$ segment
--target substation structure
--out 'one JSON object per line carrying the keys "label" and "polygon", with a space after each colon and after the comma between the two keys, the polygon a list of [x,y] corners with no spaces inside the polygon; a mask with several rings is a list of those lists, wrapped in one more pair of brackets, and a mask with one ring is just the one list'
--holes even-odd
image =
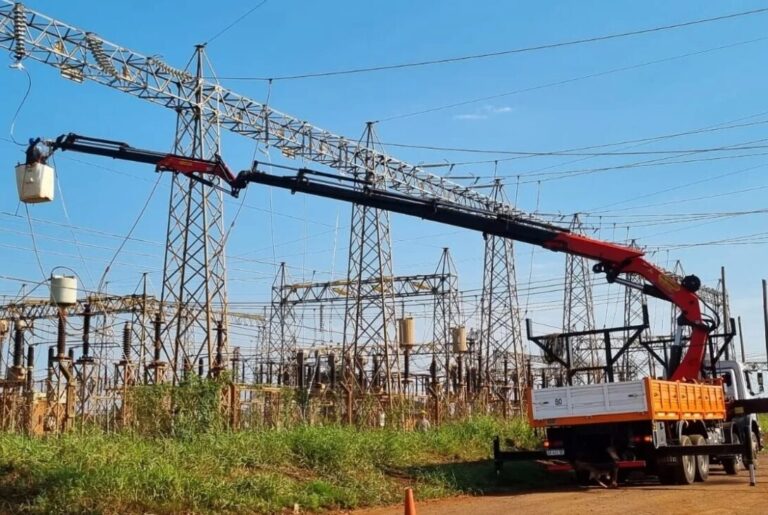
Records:
{"label": "substation structure", "polygon": [[[136,389],[157,384],[171,385],[192,377],[222,378],[221,410],[229,424],[237,428],[267,427],[296,422],[334,421],[374,426],[387,423],[386,413],[399,413],[391,423],[408,426],[423,409],[434,422],[480,413],[513,414],[524,407],[516,392],[532,387],[634,379],[648,374],[662,378],[669,367],[674,336],[649,336],[646,305],[638,298],[625,305],[625,313],[640,312],[624,326],[537,335],[528,319],[525,338],[539,347],[539,352],[521,354],[524,366],[515,371],[511,356],[494,349],[501,367],[484,367],[492,358],[484,351],[479,332],[466,329],[456,271],[447,248],[443,251],[435,273],[388,277],[361,282],[359,290],[348,280],[290,284],[284,266],[280,267],[272,291],[272,304],[262,314],[229,312],[230,325],[252,328],[252,341],[226,353],[221,323],[212,367],[204,359],[180,361],[175,375],[172,357],[163,354],[162,328],[175,308],[162,308],[159,300],[149,294],[86,296],[70,306],[57,306],[47,299],[26,299],[0,306],[0,357],[5,374],[0,383],[0,429],[38,434],[54,433],[93,424],[112,430],[135,424],[131,400]],[[308,329],[322,336],[331,318],[322,316],[327,307],[380,297],[383,291],[391,295],[399,309],[394,351],[399,368],[386,381],[382,355],[327,332],[329,338],[301,339],[304,309],[320,310],[319,326]],[[419,343],[407,304],[414,300],[432,305],[431,339]],[[722,334],[712,336],[724,342],[713,348],[732,355],[736,324],[730,319]],[[585,364],[574,350],[586,338],[591,338],[595,360]],[[714,306],[723,307],[716,289],[706,289]],[[387,381],[397,388],[386,390]]]}
{"label": "substation structure", "polygon": [[[596,382],[606,381],[606,366],[619,367],[621,378],[637,377],[654,364],[642,342],[648,329],[638,332],[644,299],[628,292],[625,302],[625,329],[610,332],[624,339],[616,363],[595,327],[591,277],[583,259],[570,257],[566,261],[563,333],[545,339],[541,352],[526,352],[518,303],[512,241],[489,235],[484,241],[483,282],[477,332],[469,330],[460,301],[457,273],[446,249],[434,274],[397,277],[393,272],[389,213],[361,205],[352,206],[347,279],[325,283],[291,284],[283,265],[278,272],[268,313],[231,313],[227,298],[223,191],[174,173],[170,196],[162,288],[159,296],[89,296],[63,309],[43,300],[28,299],[0,307],[0,341],[8,345],[10,361],[0,387],[0,427],[37,433],[59,431],[92,422],[113,428],[132,424],[131,390],[154,384],[178,385],[192,376],[227,377],[221,405],[233,427],[254,427],[322,417],[354,423],[381,423],[381,414],[408,401],[407,418],[424,408],[435,422],[473,412],[511,414],[522,407],[525,388],[557,381]],[[202,44],[197,46],[187,69],[175,68],[155,56],[149,57],[15,3],[0,0],[0,44],[18,64],[32,61],[55,68],[65,80],[98,84],[172,110],[177,119],[174,153],[208,159],[219,154],[221,128],[247,138],[287,159],[298,159],[326,166],[352,177],[365,178],[368,188],[390,189],[424,199],[441,199],[466,208],[524,215],[508,202],[499,181],[488,195],[384,154],[371,122],[358,140],[345,138],[222,87],[206,78],[215,76]],[[299,338],[303,308],[343,305],[343,332],[340,342],[308,342]],[[417,342],[406,304],[414,299],[433,302],[430,342]],[[233,325],[256,328],[255,344],[233,347],[230,336]],[[580,221],[574,216],[570,229],[580,231]]]}

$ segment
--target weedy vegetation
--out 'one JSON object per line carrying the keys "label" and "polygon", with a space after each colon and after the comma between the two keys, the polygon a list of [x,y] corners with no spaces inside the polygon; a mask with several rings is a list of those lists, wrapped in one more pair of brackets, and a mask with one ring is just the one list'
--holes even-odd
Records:
{"label": "weedy vegetation", "polygon": [[[492,437],[501,435],[522,449],[537,445],[537,436],[520,418],[506,421],[481,416],[422,432],[388,429],[359,429],[341,425],[319,426],[298,425],[287,429],[266,429],[232,432],[219,420],[216,398],[218,391],[202,380],[171,391],[161,388],[149,389],[135,397],[136,418],[143,422],[130,431],[107,433],[93,427],[57,436],[38,438],[0,433],[0,513],[274,513],[292,509],[296,503],[305,511],[333,510],[400,502],[404,486],[413,486],[420,499],[465,493],[477,493],[495,489],[498,482],[490,458]],[[539,478],[534,468],[510,471],[504,481],[516,480],[528,486]],[[171,418],[166,408],[170,402],[175,416]]]}

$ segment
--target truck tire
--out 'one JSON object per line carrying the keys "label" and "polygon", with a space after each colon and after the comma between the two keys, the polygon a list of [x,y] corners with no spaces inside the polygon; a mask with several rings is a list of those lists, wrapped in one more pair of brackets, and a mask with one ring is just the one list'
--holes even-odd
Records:
{"label": "truck tire", "polygon": [[[734,475],[738,474],[743,467],[743,461],[741,455],[735,455],[731,456],[726,456],[719,458],[723,466],[724,470],[727,475]],[[740,443],[740,439],[737,434],[734,433],[732,437],[732,443],[736,444]]]}
{"label": "truck tire", "polygon": [[[696,473],[696,457],[692,455],[688,456],[681,456],[677,457],[676,462],[672,465],[675,482],[682,485],[691,484],[695,481]],[[692,442],[690,436],[685,435],[680,438],[680,446],[691,446]]]}
{"label": "truck tire", "polygon": [[657,472],[659,480],[662,485],[672,485],[676,484],[676,479],[673,466],[665,463],[657,465]]}
{"label": "truck tire", "polygon": [[[695,473],[695,481],[702,482],[708,481],[709,473],[709,454],[695,455],[696,468]],[[701,435],[690,435],[691,444],[695,446],[700,445],[706,445],[707,441],[705,437]]]}
{"label": "truck tire", "polygon": [[590,478],[590,474],[588,470],[581,469],[577,469],[575,472],[575,477],[577,485],[585,487],[590,486],[591,482]]}
{"label": "truck tire", "polygon": [[729,456],[721,458],[721,460],[724,470],[727,475],[736,475],[743,469],[741,456]]}
{"label": "truck tire", "polygon": [[[759,442],[759,438],[755,431],[749,431],[751,439],[751,443],[753,450],[754,461],[752,462],[756,470],[758,465]],[[743,454],[742,459],[742,467],[746,470],[748,469],[747,462],[747,456]]]}

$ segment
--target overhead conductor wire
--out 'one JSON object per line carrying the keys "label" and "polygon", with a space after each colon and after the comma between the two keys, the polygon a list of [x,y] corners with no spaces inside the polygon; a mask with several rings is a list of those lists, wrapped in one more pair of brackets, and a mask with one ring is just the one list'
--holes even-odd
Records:
{"label": "overhead conductor wire", "polygon": [[[26,101],[30,94],[32,87],[32,80],[30,75],[26,69],[22,66],[20,61],[11,66],[17,69],[23,71],[27,79],[27,88],[24,95],[13,116],[9,130],[9,134],[12,141],[16,145],[24,147],[25,145],[15,139],[14,132],[16,122],[21,111]],[[35,234],[27,203],[24,204],[25,211],[35,257],[41,276],[45,279],[47,278],[40,257]]]}
{"label": "overhead conductor wire", "polygon": [[340,70],[267,77],[223,77],[223,79],[234,80],[256,80],[260,81],[277,80],[291,80],[344,75],[428,66],[496,57],[507,55],[531,52],[591,43],[640,35],[649,33],[672,30],[691,26],[767,12],[768,8],[761,8],[713,17],[624,32],[544,44],[527,47],[445,58],[387,65],[364,67]]}
{"label": "overhead conductor wire", "polygon": [[206,45],[212,42],[237,24],[266,3],[269,0],[263,0],[258,3],[252,8],[240,16],[228,25],[226,26],[205,42]]}

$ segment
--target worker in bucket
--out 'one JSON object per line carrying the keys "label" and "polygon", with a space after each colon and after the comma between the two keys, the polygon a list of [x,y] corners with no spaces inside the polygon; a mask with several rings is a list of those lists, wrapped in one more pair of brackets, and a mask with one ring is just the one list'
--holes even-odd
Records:
{"label": "worker in bucket", "polygon": [[26,164],[28,165],[37,163],[46,164],[47,159],[50,155],[50,151],[46,147],[41,138],[29,138],[29,144],[26,151]]}

